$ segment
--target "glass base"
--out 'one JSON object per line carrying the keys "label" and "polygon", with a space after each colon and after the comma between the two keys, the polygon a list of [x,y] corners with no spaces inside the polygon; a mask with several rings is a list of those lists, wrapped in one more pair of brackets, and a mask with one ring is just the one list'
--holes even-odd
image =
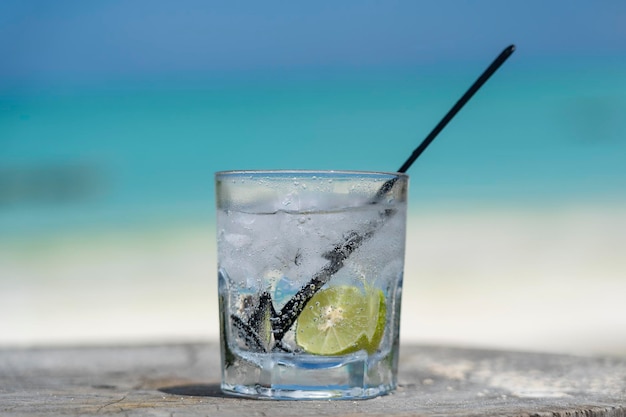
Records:
{"label": "glass base", "polygon": [[391,355],[381,356],[369,356],[364,350],[350,355],[328,357],[304,354],[279,353],[234,355],[235,359],[223,370],[222,391],[227,394],[258,399],[295,400],[314,400],[341,399],[350,400],[371,398],[386,394],[394,390],[396,386],[395,374]]}
{"label": "glass base", "polygon": [[351,400],[368,399],[387,394],[392,391],[395,387],[382,386],[374,388],[369,388],[333,389],[326,386],[320,387],[316,390],[309,385],[274,387],[263,387],[259,385],[253,387],[249,386],[234,386],[227,384],[222,384],[222,391],[226,394],[241,397],[257,399],[280,400]]}

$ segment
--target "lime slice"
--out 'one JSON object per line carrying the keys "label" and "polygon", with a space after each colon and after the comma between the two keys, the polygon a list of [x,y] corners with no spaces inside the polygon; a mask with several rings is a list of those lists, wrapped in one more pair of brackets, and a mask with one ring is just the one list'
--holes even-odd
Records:
{"label": "lime slice", "polygon": [[339,286],[325,289],[317,293],[307,304],[298,319],[296,326],[296,343],[307,352],[320,355],[341,355],[363,350],[371,354],[377,350],[383,336],[386,320],[386,307],[383,291],[371,289],[363,290],[357,287],[349,286]]}

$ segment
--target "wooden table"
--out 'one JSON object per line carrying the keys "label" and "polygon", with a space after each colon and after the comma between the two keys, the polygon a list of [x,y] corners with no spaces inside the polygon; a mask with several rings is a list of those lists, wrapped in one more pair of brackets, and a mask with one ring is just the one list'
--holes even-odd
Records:
{"label": "wooden table", "polygon": [[0,349],[0,416],[69,415],[188,416],[421,416],[626,416],[626,358],[595,358],[548,354],[478,350],[431,346],[402,346],[398,390],[391,395],[363,401],[256,401],[223,396],[219,388],[219,349],[216,343],[148,346],[10,349]]}

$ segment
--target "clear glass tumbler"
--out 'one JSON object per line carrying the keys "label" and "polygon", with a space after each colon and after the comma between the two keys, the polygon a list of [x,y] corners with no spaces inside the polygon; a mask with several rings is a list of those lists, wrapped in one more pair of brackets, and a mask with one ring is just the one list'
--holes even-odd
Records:
{"label": "clear glass tumbler", "polygon": [[371,398],[395,389],[398,359],[400,310],[405,246],[408,176],[398,173],[339,171],[229,171],[216,173],[218,268],[222,369],[222,390],[227,393],[246,397],[276,399],[348,399]]}

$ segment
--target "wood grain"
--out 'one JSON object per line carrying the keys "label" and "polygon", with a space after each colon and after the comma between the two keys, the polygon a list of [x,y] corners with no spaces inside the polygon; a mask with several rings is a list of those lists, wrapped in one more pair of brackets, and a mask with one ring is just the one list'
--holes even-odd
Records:
{"label": "wood grain", "polygon": [[198,344],[110,347],[0,349],[0,416],[54,416],[103,415],[154,416],[241,416],[245,415],[278,416],[501,416],[626,416],[626,358],[588,357],[533,353],[496,351],[430,346],[402,346],[398,390],[391,395],[363,401],[258,401],[226,397],[219,390],[219,348],[217,344]]}

